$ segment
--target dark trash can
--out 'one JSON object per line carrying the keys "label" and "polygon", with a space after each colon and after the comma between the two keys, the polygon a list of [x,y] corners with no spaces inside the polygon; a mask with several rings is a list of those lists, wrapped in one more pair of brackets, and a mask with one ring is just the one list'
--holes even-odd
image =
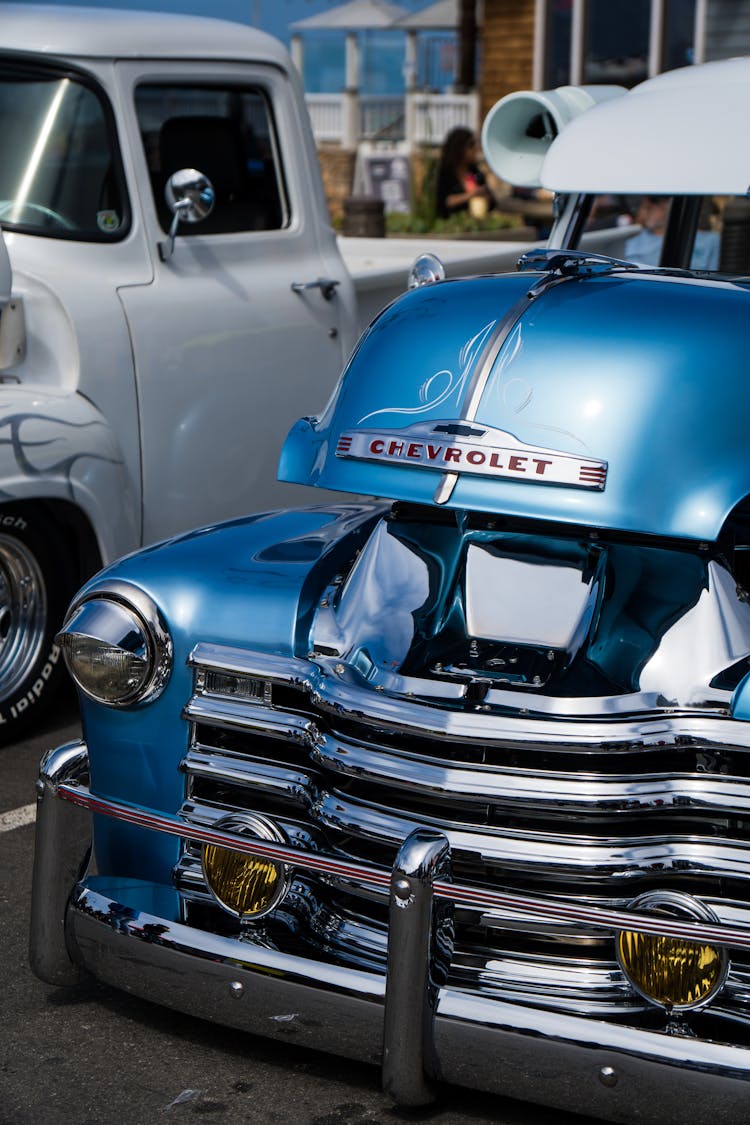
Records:
{"label": "dark trash can", "polygon": [[359,196],[351,196],[344,200],[342,233],[347,236],[358,237],[385,237],[385,222],[384,201],[373,197]]}

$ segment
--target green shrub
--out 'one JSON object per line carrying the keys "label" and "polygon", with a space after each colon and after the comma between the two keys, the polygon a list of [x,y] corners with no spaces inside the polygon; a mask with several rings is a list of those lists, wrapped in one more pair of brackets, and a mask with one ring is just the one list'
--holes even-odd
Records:
{"label": "green shrub", "polygon": [[399,213],[386,214],[386,231],[391,234],[422,234],[426,233],[443,234],[488,233],[500,230],[513,229],[521,225],[520,216],[491,211],[485,218],[475,218],[467,211],[457,212],[445,219],[436,218],[425,214],[420,208],[407,214]]}

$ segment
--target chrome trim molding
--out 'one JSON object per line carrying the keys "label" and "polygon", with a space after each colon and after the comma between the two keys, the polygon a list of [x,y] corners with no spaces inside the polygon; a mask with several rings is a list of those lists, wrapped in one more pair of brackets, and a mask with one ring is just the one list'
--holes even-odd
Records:
{"label": "chrome trim molding", "polygon": [[[394,871],[187,825],[176,818],[91,796],[85,785],[86,744],[77,742],[49,755],[42,780],[43,804],[60,809],[47,823],[47,865],[36,908],[44,909],[44,894],[58,887],[56,903],[47,907],[48,921],[64,933],[64,958],[70,984],[79,965],[91,969],[99,980],[177,1009],[272,1038],[281,1038],[293,1017],[297,1043],[372,1062],[385,1057],[384,1079],[395,1096],[412,1104],[430,1097],[432,1077],[624,1123],[639,1119],[646,1125],[682,1125],[687,1097],[693,1125],[742,1119],[750,1090],[750,1051],[702,1038],[688,1038],[521,1004],[441,984],[441,956],[450,956],[449,927],[443,934],[433,914],[449,903],[488,904],[510,916],[579,917],[611,929],[628,928],[750,948],[749,930],[496,893],[451,883],[447,877],[448,850],[440,833],[416,832],[404,845]],[[118,880],[110,890],[105,876],[92,876],[68,889],[73,870],[62,880],[70,856],[81,855],[75,814],[96,812],[155,830],[199,840],[210,839],[307,870],[334,871],[391,887],[392,949],[428,988],[372,971],[287,953],[270,946],[262,929],[245,933],[239,941],[122,905]],[[399,1056],[401,1019],[417,1031],[411,1051]],[[48,935],[38,926],[32,929],[32,952]],[[53,968],[47,979],[63,984]],[[37,957],[35,969],[48,967]]]}
{"label": "chrome trim molding", "polygon": [[295,715],[271,710],[264,706],[201,696],[194,696],[184,710],[183,717],[195,722],[209,722],[213,725],[229,729],[241,729],[271,738],[294,742],[307,746],[314,745],[318,739],[317,728],[312,721]]}
{"label": "chrome trim molding", "polygon": [[[438,994],[429,1051],[442,1080],[629,1125],[637,1118],[644,1125],[684,1125],[687,1100],[692,1125],[744,1120],[750,1088],[750,1055],[745,1048],[531,1009],[442,987]],[[376,1064],[384,1055],[384,1007],[387,977],[279,953],[248,936],[240,942],[139,912],[125,919],[117,898],[80,886],[71,899],[67,921],[68,938],[78,960],[95,967],[98,979],[131,993],[231,1027],[287,1041],[289,1016],[293,1017],[297,1044]],[[603,1084],[599,1077],[605,1067],[615,1074],[616,1084]],[[422,1074],[404,1075],[410,1086],[419,1086]]]}
{"label": "chrome trim molding", "polygon": [[[459,410],[459,417],[468,422],[474,421],[496,361],[502,349],[526,312],[537,298],[548,288],[560,283],[563,279],[553,277],[548,274],[538,279],[508,310],[503,317],[495,326],[475,363],[474,370]],[[433,498],[435,503],[441,505],[447,503],[460,477],[460,473],[448,471],[442,477],[435,491]]]}
{"label": "chrome trim molding", "polygon": [[434,1100],[434,1082],[438,1074],[433,1052],[433,1021],[441,981],[435,979],[435,969],[442,959],[450,963],[453,945],[445,945],[445,918],[438,918],[432,895],[435,877],[450,878],[450,852],[448,841],[441,833],[418,829],[402,844],[391,875],[386,999],[384,1019],[383,1087],[398,1105],[422,1106]]}
{"label": "chrome trim molding", "polygon": [[74,627],[76,615],[88,604],[100,601],[113,603],[130,612],[143,627],[150,654],[152,665],[148,680],[137,693],[120,700],[103,700],[92,694],[81,684],[68,665],[69,671],[77,686],[83,693],[96,701],[118,709],[142,706],[156,699],[164,690],[171,675],[173,664],[173,642],[167,626],[157,605],[141,588],[123,581],[111,579],[75,599],[69,609],[57,639],[62,645],[68,663],[64,639],[70,633],[76,632]]}
{"label": "chrome trim molding", "polygon": [[[604,742],[609,753],[653,747],[657,749],[698,740],[716,748],[750,748],[750,724],[731,719],[725,709],[685,710],[664,705],[656,693],[641,693],[620,697],[576,700],[525,696],[499,690],[491,691],[486,698],[497,708],[512,707],[515,713],[446,711],[435,703],[410,697],[426,687],[427,682],[398,677],[398,699],[363,684],[356,670],[341,660],[317,656],[315,663],[306,659],[271,656],[261,652],[200,643],[192,651],[188,663],[280,684],[304,692],[319,709],[339,716],[343,710],[363,725],[400,733],[427,734],[433,738],[472,743],[479,739],[491,746],[507,745],[510,740],[522,743],[544,743],[547,750],[599,751]],[[218,697],[201,696],[204,718],[226,714]],[[444,687],[439,681],[428,681],[434,694]],[[242,714],[237,704],[232,702],[231,711]]]}
{"label": "chrome trim molding", "polygon": [[[295,1043],[347,1057],[377,1060],[382,1047],[382,1007],[385,988],[384,977],[276,951],[249,935],[240,941],[137,911],[117,924],[118,901],[109,894],[80,885],[71,900],[67,918],[69,940],[79,962],[93,966],[98,979],[158,1003],[232,1027],[288,1042],[290,1018],[294,1020]],[[149,939],[149,923],[157,923],[160,931]]]}
{"label": "chrome trim molding", "polygon": [[71,958],[66,941],[64,921],[69,898],[82,873],[91,841],[91,816],[84,806],[76,806],[59,798],[61,786],[66,782],[76,784],[85,780],[88,774],[88,754],[85,742],[75,741],[64,745],[46,755],[42,761],[39,778],[36,784],[37,806],[30,932],[30,956],[31,966],[36,975],[52,984],[63,986],[77,984],[82,973]]}
{"label": "chrome trim molding", "polygon": [[[611,932],[632,929],[642,932],[750,950],[750,929],[729,925],[687,921],[623,910],[613,910],[536,896],[508,894],[483,888],[436,880],[433,885],[433,895],[455,904],[493,912],[496,916],[548,918],[552,921],[585,923]],[[332,856],[269,843],[258,839],[187,823],[177,817],[94,796],[84,785],[59,784],[56,794],[60,799],[91,811],[128,823],[201,843],[212,843],[250,855],[257,855],[307,870],[354,880],[382,888],[390,886],[391,871],[378,865],[343,860]]]}
{"label": "chrome trim molding", "polygon": [[738,776],[682,773],[605,774],[586,772],[570,773],[498,766],[464,766],[445,760],[428,760],[415,754],[356,741],[352,738],[325,734],[311,748],[312,759],[323,767],[343,776],[414,792],[448,796],[453,801],[490,801],[494,804],[512,804],[522,801],[525,809],[563,809],[570,812],[602,812],[632,815],[648,810],[669,808],[722,810],[726,813],[750,813],[750,780]]}

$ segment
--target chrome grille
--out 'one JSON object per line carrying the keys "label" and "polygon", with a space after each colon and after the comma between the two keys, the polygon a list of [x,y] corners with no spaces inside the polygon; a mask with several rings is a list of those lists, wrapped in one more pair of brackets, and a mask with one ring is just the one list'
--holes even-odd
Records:
{"label": "chrome grille", "polygon": [[[331,660],[293,660],[200,644],[194,651],[195,691],[184,712],[191,723],[183,817],[208,826],[232,810],[251,809],[271,816],[295,847],[391,866],[400,844],[416,826],[439,827],[451,842],[456,880],[497,890],[514,888],[591,905],[624,908],[637,894],[652,888],[675,888],[702,898],[727,924],[750,925],[750,782],[747,776],[750,730],[721,711],[678,712],[654,709],[575,718],[451,706],[372,690],[351,668]],[[452,979],[456,985],[580,1014],[635,1017],[645,1009],[617,968],[612,937],[582,924],[510,923],[485,910],[458,909]],[[386,943],[385,892],[365,883],[301,873],[269,928],[269,940],[305,942],[321,955],[350,963],[383,966]],[[750,1010],[750,958],[736,956],[727,985],[712,1013],[744,1022]],[[198,847],[187,845],[175,875],[188,907],[212,902],[203,882]],[[261,701],[213,694],[211,672],[257,679],[269,686]]]}

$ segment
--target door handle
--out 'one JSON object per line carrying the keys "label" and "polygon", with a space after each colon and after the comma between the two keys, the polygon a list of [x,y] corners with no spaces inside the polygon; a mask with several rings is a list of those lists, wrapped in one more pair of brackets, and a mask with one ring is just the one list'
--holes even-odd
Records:
{"label": "door handle", "polygon": [[336,287],[340,284],[340,280],[320,277],[315,280],[307,282],[291,282],[291,289],[297,293],[301,293],[307,290],[318,288],[325,300],[330,301],[335,294]]}

